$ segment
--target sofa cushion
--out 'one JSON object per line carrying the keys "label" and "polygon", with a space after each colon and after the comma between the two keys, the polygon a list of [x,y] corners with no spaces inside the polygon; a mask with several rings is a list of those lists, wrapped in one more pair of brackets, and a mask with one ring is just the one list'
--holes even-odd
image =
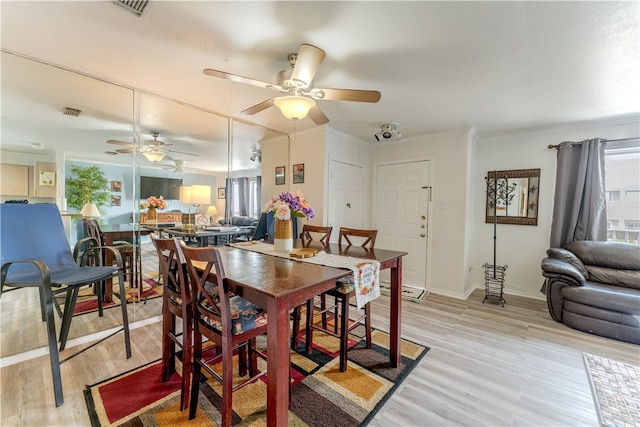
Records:
{"label": "sofa cushion", "polygon": [[567,300],[586,305],[622,313],[632,314],[638,316],[640,315],[640,293],[638,290],[612,285],[598,283],[588,282],[579,287],[569,286],[563,287],[561,291],[562,296]]}
{"label": "sofa cushion", "polygon": [[567,244],[565,248],[573,253],[586,265],[591,265],[618,269],[640,271],[640,246],[632,244],[619,242],[595,241],[574,241]]}
{"label": "sofa cushion", "polygon": [[589,281],[599,282],[601,283],[627,287],[640,290],[640,271],[627,270],[587,265],[586,267],[589,273],[588,275]]}

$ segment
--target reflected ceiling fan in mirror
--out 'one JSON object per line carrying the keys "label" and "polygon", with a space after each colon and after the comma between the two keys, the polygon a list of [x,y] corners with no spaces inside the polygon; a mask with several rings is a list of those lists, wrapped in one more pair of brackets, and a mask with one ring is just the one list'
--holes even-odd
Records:
{"label": "reflected ceiling fan in mirror", "polygon": [[284,116],[295,121],[303,118],[308,115],[318,125],[329,123],[329,119],[316,105],[315,100],[331,100],[365,102],[374,103],[379,101],[381,96],[380,92],[368,90],[313,88],[313,80],[320,65],[326,55],[322,49],[309,44],[302,44],[297,54],[293,53],[287,57],[291,68],[281,71],[277,76],[277,83],[273,84],[213,69],[203,69],[204,74],[233,81],[252,85],[277,91],[282,95],[262,102],[242,111],[243,114],[252,115],[262,111],[274,105],[279,108]]}
{"label": "reflected ceiling fan in mirror", "polygon": [[159,132],[155,131],[151,132],[154,140],[147,140],[142,144],[138,144],[116,140],[108,140],[107,143],[118,145],[122,145],[130,147],[125,149],[116,149],[115,151],[119,153],[132,153],[139,152],[150,161],[156,163],[160,161],[167,156],[167,153],[176,153],[194,156],[198,156],[198,154],[184,152],[168,149],[172,144],[168,144],[162,141],[158,140]]}
{"label": "reflected ceiling fan in mirror", "polygon": [[162,169],[164,170],[171,171],[176,173],[180,173],[184,172],[185,168],[185,165],[186,161],[184,160],[173,159],[168,156],[164,159],[173,161],[175,163],[172,165],[168,164],[166,165],[162,165]]}

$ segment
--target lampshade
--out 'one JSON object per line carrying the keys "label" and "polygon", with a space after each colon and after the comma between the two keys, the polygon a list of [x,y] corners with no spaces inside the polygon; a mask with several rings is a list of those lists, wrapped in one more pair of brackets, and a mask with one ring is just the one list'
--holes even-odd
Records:
{"label": "lampshade", "polygon": [[210,217],[215,217],[213,216],[217,215],[217,209],[215,206],[211,205],[212,206],[209,206],[206,212],[206,214],[212,216]]}
{"label": "lampshade", "polygon": [[96,217],[101,215],[96,205],[92,203],[85,203],[80,212],[80,214],[84,217]]}
{"label": "lampshade", "polygon": [[180,194],[179,199],[181,203],[191,204],[192,194],[192,190],[190,186],[180,186]]}
{"label": "lampshade", "polygon": [[156,151],[149,151],[141,153],[150,161],[155,163],[160,161],[164,158],[166,154],[164,152]]}
{"label": "lampshade", "polygon": [[310,98],[299,96],[286,96],[282,97],[278,97],[274,99],[274,103],[280,110],[285,117],[295,121],[303,118],[308,114],[309,110],[315,106],[315,102]]}
{"label": "lampshade", "polygon": [[191,203],[196,204],[211,204],[211,187],[203,185],[191,185]]}

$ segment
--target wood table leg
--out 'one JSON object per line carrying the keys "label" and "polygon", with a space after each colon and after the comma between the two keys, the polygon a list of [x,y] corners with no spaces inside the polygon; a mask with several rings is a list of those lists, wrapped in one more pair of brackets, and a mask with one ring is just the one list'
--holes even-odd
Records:
{"label": "wood table leg", "polygon": [[[113,285],[113,281],[111,276],[104,281],[104,290],[105,294],[103,304],[106,304],[112,302]],[[113,263],[113,253],[109,250],[104,250],[104,266],[111,266]],[[108,234],[104,236],[105,246],[113,246],[113,237]]]}
{"label": "wood table leg", "polygon": [[402,257],[398,257],[396,266],[391,268],[391,282],[390,325],[390,363],[391,367],[396,368],[400,365],[401,357],[401,324],[402,302]]}
{"label": "wood table leg", "polygon": [[290,357],[289,320],[288,305],[285,298],[269,299],[267,306],[268,323],[267,328],[267,425],[273,427],[287,426],[288,420],[290,371]]}

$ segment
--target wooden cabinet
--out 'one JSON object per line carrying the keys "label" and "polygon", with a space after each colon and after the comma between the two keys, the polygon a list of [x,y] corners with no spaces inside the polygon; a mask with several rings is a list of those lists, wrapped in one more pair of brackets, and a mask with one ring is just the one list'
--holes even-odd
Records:
{"label": "wooden cabinet", "polygon": [[[180,212],[157,212],[157,223],[187,223],[188,215]],[[145,224],[147,221],[147,212],[140,212],[140,223]],[[194,214],[191,214],[191,221],[193,221]]]}
{"label": "wooden cabinet", "polygon": [[10,196],[29,197],[29,167],[25,165],[4,164],[0,164],[0,195],[5,196]]}

